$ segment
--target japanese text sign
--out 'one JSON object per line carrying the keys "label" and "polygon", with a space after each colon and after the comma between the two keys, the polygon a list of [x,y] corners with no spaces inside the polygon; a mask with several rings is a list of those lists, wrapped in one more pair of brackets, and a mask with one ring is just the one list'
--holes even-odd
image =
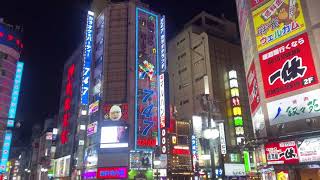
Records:
{"label": "japanese text sign", "polygon": [[85,35],[86,33],[85,40],[85,45],[83,58],[83,65],[82,80],[81,99],[81,104],[84,105],[88,105],[89,99],[89,87],[90,73],[92,54],[93,35],[94,25],[94,13],[90,11],[88,12],[86,28]]}
{"label": "japanese text sign", "polygon": [[127,167],[108,167],[106,168],[98,168],[97,174],[97,178],[100,179],[126,179],[128,176],[128,171]]}
{"label": "japanese text sign", "polygon": [[136,113],[135,122],[135,149],[153,149],[159,142],[160,135],[159,132],[159,103],[158,99],[159,93],[159,85],[158,48],[158,16],[150,12],[137,7],[136,12],[136,100],[135,109]]}
{"label": "japanese text sign", "polygon": [[313,117],[320,116],[320,89],[316,89],[318,90],[315,90],[304,93],[298,95],[292,96],[268,103],[267,104],[268,113],[270,125],[275,125],[277,124],[289,122]]}
{"label": "japanese text sign", "polygon": [[297,142],[299,158],[300,163],[309,162],[319,162],[320,160],[320,137],[316,137],[314,138],[304,139],[303,141],[299,141]]}
{"label": "japanese text sign", "polygon": [[260,103],[260,96],[258,86],[257,76],[256,73],[255,66],[254,62],[252,62],[249,69],[247,76],[247,84],[248,90],[249,102],[252,115],[256,110],[256,109]]}
{"label": "japanese text sign", "polygon": [[269,143],[265,145],[267,159],[267,163],[270,165],[271,164],[297,164],[299,163],[298,156],[297,147],[295,141],[286,141],[284,142],[275,142]]}
{"label": "japanese text sign", "polygon": [[6,130],[8,131],[5,131],[4,141],[2,149],[2,152],[0,166],[0,172],[4,172],[6,171],[7,163],[9,156],[11,143],[12,137],[12,131],[10,130]]}
{"label": "japanese text sign", "polygon": [[253,15],[254,28],[256,36],[257,49],[260,51],[275,44],[288,38],[300,32],[304,31],[306,27],[302,11],[300,0],[271,0],[265,4],[257,9],[253,11],[252,17]]}
{"label": "japanese text sign", "polygon": [[160,57],[161,55],[160,60],[160,64],[161,72],[165,72],[166,70],[166,65],[167,67],[166,63],[167,59],[166,61],[166,41],[165,28],[166,30],[165,23],[165,16],[162,16],[160,19]]}
{"label": "japanese text sign", "polygon": [[306,33],[303,34],[269,50],[263,53],[259,54],[262,77],[264,85],[265,96],[268,98],[299,89],[312,85],[318,82],[318,80],[314,65],[308,37]]}

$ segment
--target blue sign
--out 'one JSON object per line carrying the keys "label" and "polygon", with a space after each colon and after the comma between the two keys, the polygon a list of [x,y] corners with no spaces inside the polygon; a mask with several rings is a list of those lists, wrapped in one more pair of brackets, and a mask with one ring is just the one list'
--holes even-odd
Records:
{"label": "blue sign", "polygon": [[85,40],[85,44],[83,65],[82,80],[81,99],[81,104],[84,105],[88,105],[89,99],[89,89],[90,71],[92,55],[92,52],[93,36],[94,13],[90,11],[88,11],[87,22],[85,34],[86,34]]}
{"label": "blue sign", "polygon": [[14,127],[14,119],[16,115],[16,112],[18,101],[20,89],[20,87],[22,76],[24,63],[22,62],[18,62],[17,64],[15,77],[14,82],[13,91],[12,89],[11,101],[8,116],[9,119],[7,121],[7,127]]}
{"label": "blue sign", "polygon": [[9,156],[11,143],[12,136],[12,132],[11,130],[7,130],[6,132],[5,130],[5,137],[3,146],[2,151],[1,161],[0,166],[0,173],[6,171],[6,167]]}
{"label": "blue sign", "polygon": [[162,16],[160,20],[160,57],[161,55],[160,60],[160,68],[161,72],[165,72],[166,70],[166,45],[165,28],[165,16]]}

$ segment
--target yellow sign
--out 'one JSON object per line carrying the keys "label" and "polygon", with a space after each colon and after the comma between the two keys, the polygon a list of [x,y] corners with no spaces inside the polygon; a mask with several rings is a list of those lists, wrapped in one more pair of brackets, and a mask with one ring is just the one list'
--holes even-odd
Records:
{"label": "yellow sign", "polygon": [[262,50],[305,30],[306,28],[302,11],[301,6],[300,0],[271,0],[251,13],[252,14],[254,23],[254,27],[256,38],[257,47],[258,51]]}

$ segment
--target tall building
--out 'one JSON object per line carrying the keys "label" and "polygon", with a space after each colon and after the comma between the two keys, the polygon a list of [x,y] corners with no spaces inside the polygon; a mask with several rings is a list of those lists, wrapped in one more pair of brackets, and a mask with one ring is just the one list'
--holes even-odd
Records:
{"label": "tall building", "polygon": [[13,133],[11,128],[13,128],[15,123],[16,110],[18,102],[20,86],[22,75],[23,67],[23,63],[19,62],[20,58],[20,53],[23,47],[21,39],[21,34],[22,30],[20,26],[15,26],[5,23],[1,17],[0,22],[0,137],[1,157],[0,168],[0,172],[3,173],[5,172],[10,150],[11,142]]}
{"label": "tall building", "polygon": [[[320,1],[314,0],[257,0],[253,1],[245,0],[237,0],[239,25],[247,82],[251,113],[255,137],[259,146],[255,154],[259,173],[261,173],[264,179],[269,179],[283,177],[287,179],[319,179],[319,168],[320,152],[319,143],[320,138],[319,133],[319,95],[320,42],[319,38],[320,32],[320,14],[318,10]],[[316,168],[311,168],[316,164]]]}
{"label": "tall building", "polygon": [[[226,150],[230,152],[240,153],[241,148],[246,145],[252,134],[247,92],[245,80],[241,48],[236,36],[237,32],[236,24],[229,21],[224,18],[218,18],[202,12],[185,25],[184,29],[179,32],[174,38],[169,41],[168,48],[168,67],[170,79],[170,103],[177,107],[177,119],[192,121],[192,132],[189,137],[195,136],[198,146],[193,155],[193,161],[195,174],[204,175],[208,177],[216,173],[214,167],[223,167],[222,160],[227,154]],[[215,175],[221,176],[221,170]],[[214,166],[210,166],[211,162],[215,162]]]}
{"label": "tall building", "polygon": [[152,169],[153,159],[152,152],[160,142],[160,106],[164,108],[164,104],[159,104],[160,73],[164,66],[160,70],[160,54],[161,50],[160,33],[160,23],[164,20],[161,15],[148,9],[148,6],[139,2],[129,1],[109,2],[99,11],[95,12],[89,11],[88,15],[85,40],[83,78],[90,77],[89,85],[83,80],[82,93],[82,105],[88,108],[89,121],[87,125],[87,139],[85,143],[84,165],[83,178],[125,178],[132,179],[136,177],[153,177]]}

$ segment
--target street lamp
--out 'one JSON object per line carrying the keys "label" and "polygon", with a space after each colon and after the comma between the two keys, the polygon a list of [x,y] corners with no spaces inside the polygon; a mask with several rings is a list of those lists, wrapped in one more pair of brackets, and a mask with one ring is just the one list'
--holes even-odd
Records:
{"label": "street lamp", "polygon": [[159,176],[160,174],[158,171],[158,167],[160,166],[161,162],[160,160],[154,160],[153,163],[156,170],[156,179],[159,180]]}

